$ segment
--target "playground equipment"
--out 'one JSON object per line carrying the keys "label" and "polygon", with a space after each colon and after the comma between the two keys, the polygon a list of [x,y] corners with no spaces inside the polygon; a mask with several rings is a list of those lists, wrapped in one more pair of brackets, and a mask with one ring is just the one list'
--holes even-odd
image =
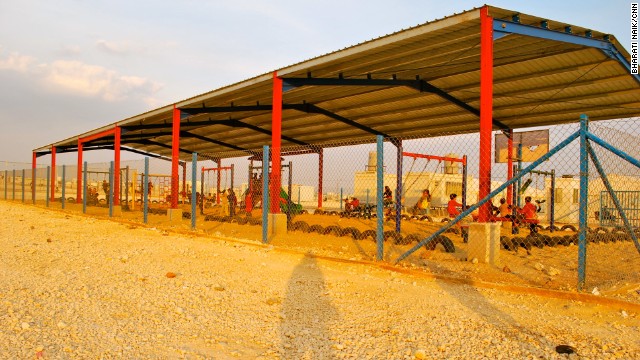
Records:
{"label": "playground equipment", "polygon": [[[244,205],[246,213],[250,213],[253,208],[262,208],[261,200],[262,194],[263,166],[254,165],[254,161],[262,161],[262,157],[254,156],[249,158],[250,162],[248,172],[249,178],[248,188],[244,195]],[[289,217],[302,212],[302,206],[293,202],[290,197],[292,190],[292,163],[290,160],[288,163],[281,166],[282,171],[288,168],[287,185],[288,192],[281,188],[280,195],[280,210]],[[271,165],[269,165],[269,174],[271,171]]]}
{"label": "playground equipment", "polygon": [[[230,166],[224,167],[220,166],[212,168],[201,168],[201,185],[200,192],[202,200],[200,201],[201,213],[205,212],[204,209],[213,199],[210,195],[210,187],[211,183],[210,178],[211,173],[216,173],[216,188],[215,203],[220,205],[221,181],[221,174],[224,170],[224,181],[223,188],[225,189],[229,188],[234,189],[234,166],[232,163]],[[227,180],[229,177],[230,179],[228,184]]]}
{"label": "playground equipment", "polygon": [[467,203],[467,159],[466,155],[460,158],[445,156],[441,156],[406,152],[402,152],[403,157],[410,157],[414,159],[405,178],[405,183],[409,178],[409,177],[417,159],[426,159],[427,161],[422,170],[413,180],[408,186],[402,185],[403,191],[401,197],[401,201],[403,201],[409,192],[421,177],[427,167],[432,160],[437,160],[438,164],[435,171],[430,174],[432,175],[428,178],[427,185],[424,187],[428,190],[437,173],[437,170],[444,161],[445,167],[443,174],[454,174],[451,164],[456,163],[462,164],[461,195],[463,208],[465,208]]}

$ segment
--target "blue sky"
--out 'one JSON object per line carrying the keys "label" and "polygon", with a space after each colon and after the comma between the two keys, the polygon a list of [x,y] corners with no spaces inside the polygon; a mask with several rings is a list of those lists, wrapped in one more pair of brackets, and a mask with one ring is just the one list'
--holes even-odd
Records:
{"label": "blue sky", "polygon": [[[265,1],[252,0],[218,1],[82,1],[78,0],[34,1],[29,0],[13,1],[0,1],[0,161],[30,162],[33,149],[127,117],[294,63],[412,26],[483,5],[481,1],[377,1],[291,1],[287,0]],[[615,35],[628,50],[630,41],[628,1],[557,1],[492,1],[491,5],[590,28]],[[73,165],[76,154],[61,156],[61,161]],[[100,158],[100,154],[87,154],[87,161]]]}

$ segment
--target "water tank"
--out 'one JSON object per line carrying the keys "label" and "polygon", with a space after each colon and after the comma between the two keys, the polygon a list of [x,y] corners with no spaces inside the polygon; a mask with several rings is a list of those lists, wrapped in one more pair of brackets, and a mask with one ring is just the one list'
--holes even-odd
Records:
{"label": "water tank", "polygon": [[[461,164],[460,162],[446,161],[444,162],[445,170],[445,174],[456,174],[460,173]],[[459,155],[455,153],[450,153],[445,155],[445,157],[450,158],[459,158]]]}
{"label": "water tank", "polygon": [[377,152],[373,151],[372,151],[370,152],[369,153],[368,160],[366,168],[366,171],[370,171],[371,172],[376,171],[377,159]]}

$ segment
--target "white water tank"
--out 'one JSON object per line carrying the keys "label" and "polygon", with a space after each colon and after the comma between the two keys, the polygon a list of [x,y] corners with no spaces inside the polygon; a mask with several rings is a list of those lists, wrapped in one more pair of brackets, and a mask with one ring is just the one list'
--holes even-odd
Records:
{"label": "white water tank", "polygon": [[[456,174],[460,173],[461,162],[448,161],[444,161],[445,169],[445,173],[448,174]],[[445,157],[450,158],[454,158],[458,159],[459,155],[455,153],[450,153],[446,155],[445,156]]]}
{"label": "white water tank", "polygon": [[377,153],[378,152],[373,151],[369,152],[368,160],[366,168],[366,171],[372,172],[376,171],[377,161]]}

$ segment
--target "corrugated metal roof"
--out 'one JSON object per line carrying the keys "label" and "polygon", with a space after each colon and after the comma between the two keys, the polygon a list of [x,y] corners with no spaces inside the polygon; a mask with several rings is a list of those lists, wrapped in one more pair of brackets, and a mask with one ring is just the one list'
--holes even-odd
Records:
{"label": "corrugated metal roof", "polygon": [[[640,85],[621,63],[597,49],[568,43],[512,34],[494,41],[494,119],[513,129],[578,121],[580,113],[587,113],[592,120],[623,118],[640,115]],[[311,59],[277,70],[278,75],[283,78],[360,79],[376,79],[423,80],[474,108],[479,110],[480,76],[480,31],[479,8],[430,22]],[[300,86],[285,92],[283,98],[285,104],[309,104],[394,137],[433,136],[446,133],[479,131],[478,116],[436,94],[402,86],[325,86]],[[244,149],[260,152],[262,145],[270,144],[271,114],[269,109],[256,111],[220,112],[189,116],[182,120],[182,130],[190,132],[192,137],[181,137],[180,148],[220,156],[242,155],[247,152],[232,150],[219,141]],[[323,114],[290,109],[283,111],[282,131],[284,148],[290,146],[373,141],[371,134]],[[137,149],[162,155],[170,155],[171,127],[140,130],[140,126],[157,126],[171,123],[173,106],[165,106],[35,150],[44,152],[52,147],[76,147],[78,138],[119,125],[126,131],[121,144]],[[176,106],[183,108],[271,105],[272,74],[268,73],[178,102]],[[588,29],[520,13],[520,23],[537,26],[545,20],[550,30],[563,31],[570,25],[574,34],[583,34],[589,30],[593,38],[603,39],[606,34]],[[517,12],[489,6],[489,14],[496,19],[510,20]],[[194,126],[188,123],[235,119],[254,128],[232,126],[218,123]],[[610,35],[609,39],[628,61],[630,55]],[[93,144],[110,143],[111,139],[101,139]],[[181,153],[182,159],[188,159],[188,153]],[[260,133],[255,127],[268,131]],[[145,139],[155,143],[143,143]]]}

